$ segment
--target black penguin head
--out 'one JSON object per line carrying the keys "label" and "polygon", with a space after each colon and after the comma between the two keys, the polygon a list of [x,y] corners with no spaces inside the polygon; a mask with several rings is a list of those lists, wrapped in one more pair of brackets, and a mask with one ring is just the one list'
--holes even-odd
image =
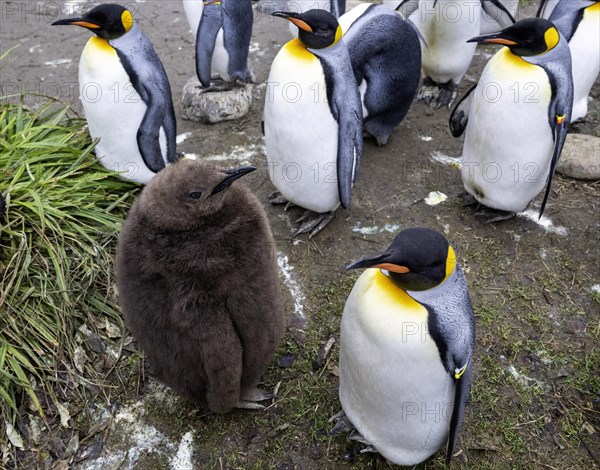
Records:
{"label": "black penguin head", "polygon": [[442,283],[453,271],[456,264],[455,253],[444,236],[437,232],[426,228],[411,228],[403,231],[398,234],[388,249],[383,253],[362,259],[347,266],[347,269],[366,268],[379,268],[399,287],[406,290],[419,291],[430,289]]}
{"label": "black penguin head", "polygon": [[285,12],[273,12],[271,15],[284,18],[291,22],[299,28],[299,33],[298,38],[305,47],[315,49],[323,49],[332,45],[338,42],[342,35],[342,31],[335,17],[330,13],[321,9],[314,9],[303,13]]}
{"label": "black penguin head", "polygon": [[189,230],[204,224],[209,217],[222,215],[222,209],[236,192],[230,187],[235,180],[255,170],[253,166],[241,167],[234,169],[223,170],[215,166],[202,162],[184,158],[157,173],[142,192],[139,203],[144,214],[156,225],[170,231]]}
{"label": "black penguin head", "polygon": [[65,19],[56,21],[51,25],[75,25],[87,28],[101,38],[108,40],[119,38],[128,32],[133,25],[134,21],[132,15],[127,9],[120,5],[114,4],[102,4],[97,6],[79,18]]}
{"label": "black penguin head", "polygon": [[539,18],[528,18],[517,22],[509,27],[497,33],[480,36],[470,39],[466,42],[491,43],[495,43],[508,46],[512,53],[519,56],[533,56],[543,54],[553,49],[558,43],[560,39],[559,33],[553,23],[545,19]]}

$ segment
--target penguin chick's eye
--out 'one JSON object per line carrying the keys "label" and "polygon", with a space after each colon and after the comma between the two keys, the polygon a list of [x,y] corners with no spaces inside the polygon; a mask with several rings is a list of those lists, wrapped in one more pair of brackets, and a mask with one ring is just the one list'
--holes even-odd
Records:
{"label": "penguin chick's eye", "polygon": [[189,198],[192,199],[196,200],[200,198],[202,194],[202,192],[200,191],[191,191],[188,195]]}

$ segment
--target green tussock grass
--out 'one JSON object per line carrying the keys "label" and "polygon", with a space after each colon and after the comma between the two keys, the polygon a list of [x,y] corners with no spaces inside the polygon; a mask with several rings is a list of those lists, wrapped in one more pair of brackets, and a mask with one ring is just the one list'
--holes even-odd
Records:
{"label": "green tussock grass", "polygon": [[46,406],[67,390],[103,385],[103,378],[85,358],[93,357],[89,343],[78,330],[83,326],[117,351],[120,339],[110,340],[101,329],[107,323],[123,330],[122,320],[115,303],[112,262],[118,230],[138,186],[115,177],[96,162],[91,141],[84,120],[69,117],[67,108],[49,102],[34,112],[23,105],[0,100],[0,191],[6,202],[6,212],[0,219],[0,407],[1,422],[14,422],[19,407],[26,401],[30,410],[36,410],[44,417]]}

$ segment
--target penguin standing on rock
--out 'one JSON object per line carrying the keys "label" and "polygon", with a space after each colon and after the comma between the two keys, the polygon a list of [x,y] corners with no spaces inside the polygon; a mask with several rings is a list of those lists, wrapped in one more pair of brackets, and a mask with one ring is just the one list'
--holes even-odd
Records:
{"label": "penguin standing on rock", "polygon": [[362,108],[360,96],[346,45],[341,39],[343,31],[335,18],[325,10],[310,10],[304,13],[274,12],[274,16],[286,18],[299,28],[299,37],[285,44],[273,61],[268,79],[263,119],[267,159],[271,181],[280,193],[271,197],[272,204],[290,202],[308,210],[297,222],[304,222],[294,235],[309,232],[312,237],[327,225],[340,205],[346,209],[351,203],[351,190],[358,171],[362,154]]}
{"label": "penguin standing on rock", "polygon": [[120,305],[128,327],[144,352],[157,377],[187,399],[202,403],[214,412],[223,413],[235,408],[263,408],[256,402],[273,396],[256,388],[278,345],[284,329],[284,319],[274,241],[264,209],[256,197],[244,186],[234,180],[256,169],[252,166],[222,171],[206,163],[184,159],[158,174],[142,192],[133,205],[122,227],[117,248],[116,271]]}
{"label": "penguin standing on rock", "polygon": [[583,120],[587,114],[588,108],[588,97],[592,87],[600,72],[600,0],[562,0],[556,5],[551,14],[547,16],[546,8],[549,0],[542,0],[538,13],[538,17],[547,17],[557,28],[569,43],[572,60],[574,91],[574,99],[572,121]]}
{"label": "penguin standing on rock", "polygon": [[79,81],[81,98],[91,137],[100,139],[95,149],[99,162],[108,169],[120,172],[123,177],[145,184],[158,172],[176,160],[176,121],[169,82],[164,68],[150,42],[134,21],[130,11],[116,4],[100,4],[79,18],[57,20],[53,25],[76,25],[91,30],[96,35],[89,39],[82,53],[79,65]]}
{"label": "penguin standing on rock", "polygon": [[184,7],[190,27],[196,34],[196,54],[195,59],[197,76],[202,85],[210,91],[218,91],[231,89],[237,83],[251,83],[255,80],[248,66],[248,59],[253,23],[252,0],[238,0],[198,1],[184,0]]}
{"label": "penguin standing on rock", "polygon": [[452,457],[469,395],[475,330],[473,312],[464,275],[451,246],[440,233],[425,228],[410,228],[399,233],[386,251],[350,264],[347,269],[366,268],[355,284],[346,302],[341,324],[339,369],[340,373],[339,397],[344,411],[332,418],[338,420],[334,432],[352,427],[361,435],[352,438],[369,445],[391,462],[400,465],[415,465],[427,459],[447,443],[446,459],[448,463]]}
{"label": "penguin standing on rock", "polygon": [[466,130],[462,161],[462,179],[466,191],[463,201],[465,205],[480,204],[475,215],[486,223],[509,219],[522,210],[546,187],[539,214],[542,215],[550,192],[552,178],[567,135],[573,104],[573,80],[571,70],[571,58],[567,41],[552,23],[545,19],[532,18],[522,20],[498,33],[471,38],[470,42],[500,44],[505,46],[492,57],[483,71],[479,83],[468,92],[455,108],[450,118],[450,126],[453,136],[458,137]]}
{"label": "penguin standing on rock", "polygon": [[420,79],[421,67],[421,53],[419,37],[414,28],[398,14],[381,5],[363,4],[354,8],[338,19],[344,33],[342,39],[348,48],[353,68],[362,99],[364,127],[368,134],[374,137],[378,145],[385,145],[392,131],[405,117],[416,95]]}
{"label": "penguin standing on rock", "polygon": [[505,6],[498,0],[403,0],[396,9],[406,18],[417,12],[412,18],[423,36],[425,43],[422,49],[422,66],[423,84],[416,98],[437,109],[446,106],[451,106],[456,96],[458,87],[470,64],[477,45],[466,43],[469,38],[480,34],[483,12],[485,11],[504,27],[514,23],[514,19]]}

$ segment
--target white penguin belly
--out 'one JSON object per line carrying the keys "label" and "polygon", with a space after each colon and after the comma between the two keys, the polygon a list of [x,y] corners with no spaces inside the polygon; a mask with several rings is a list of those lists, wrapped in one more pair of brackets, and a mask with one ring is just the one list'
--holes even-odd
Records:
{"label": "white penguin belly", "polygon": [[584,10],[584,16],[571,40],[569,44],[572,53],[572,57],[574,92],[574,101],[573,106],[572,121],[582,119],[587,115],[588,107],[588,97],[591,89],[600,71],[600,4],[596,4]]}
{"label": "white penguin belly", "polygon": [[[83,50],[79,65],[80,94],[91,137],[100,139],[94,151],[100,163],[106,168],[120,173],[124,177],[145,184],[156,174],[146,166],[140,153],[137,141],[137,132],[147,108],[145,104],[133,86],[114,49],[103,39],[92,36]],[[166,135],[161,127],[159,139],[162,154],[166,156]]]}
{"label": "white penguin belly", "polygon": [[358,279],[346,303],[341,326],[340,369],[340,400],[345,413],[360,433],[387,459],[401,465],[412,465],[422,462],[444,445],[448,436],[450,419],[452,414],[455,388],[451,377],[443,367],[437,347],[428,332],[426,309],[402,292],[403,300],[398,295],[400,290],[378,270],[368,269]]}
{"label": "white penguin belly", "polygon": [[410,17],[418,26],[427,42],[427,46],[422,46],[422,65],[423,75],[432,79],[437,83],[445,83],[452,81],[457,84],[461,81],[470,64],[476,48],[476,44],[465,42],[471,38],[479,35],[482,15],[480,2],[474,2],[470,0],[439,0],[434,8],[434,0],[420,1],[418,11]]}
{"label": "white penguin belly", "polygon": [[327,101],[324,75],[319,60],[300,45],[298,40],[294,39],[284,46],[273,62],[267,85],[264,114],[266,153],[271,181],[287,200],[306,209],[321,213],[336,209],[339,203],[337,171],[338,125],[332,115]]}
{"label": "white penguin belly", "polygon": [[184,9],[189,26],[192,33],[196,38],[199,23],[202,15],[203,7],[203,1],[199,0],[183,0]]}
{"label": "white penguin belly", "polygon": [[551,88],[547,74],[542,68],[528,64],[510,53],[505,47],[493,57],[484,70],[473,96],[465,138],[462,161],[462,177],[465,188],[481,203],[492,208],[514,212],[522,211],[532,199],[536,197],[545,185],[549,171],[554,144],[553,134],[549,122],[548,110],[551,99]]}
{"label": "white penguin belly", "polygon": [[226,81],[230,81],[231,78],[228,72],[229,54],[225,48],[224,43],[224,35],[223,28],[220,28],[215,39],[215,47],[214,47],[211,65],[211,75],[220,77]]}

